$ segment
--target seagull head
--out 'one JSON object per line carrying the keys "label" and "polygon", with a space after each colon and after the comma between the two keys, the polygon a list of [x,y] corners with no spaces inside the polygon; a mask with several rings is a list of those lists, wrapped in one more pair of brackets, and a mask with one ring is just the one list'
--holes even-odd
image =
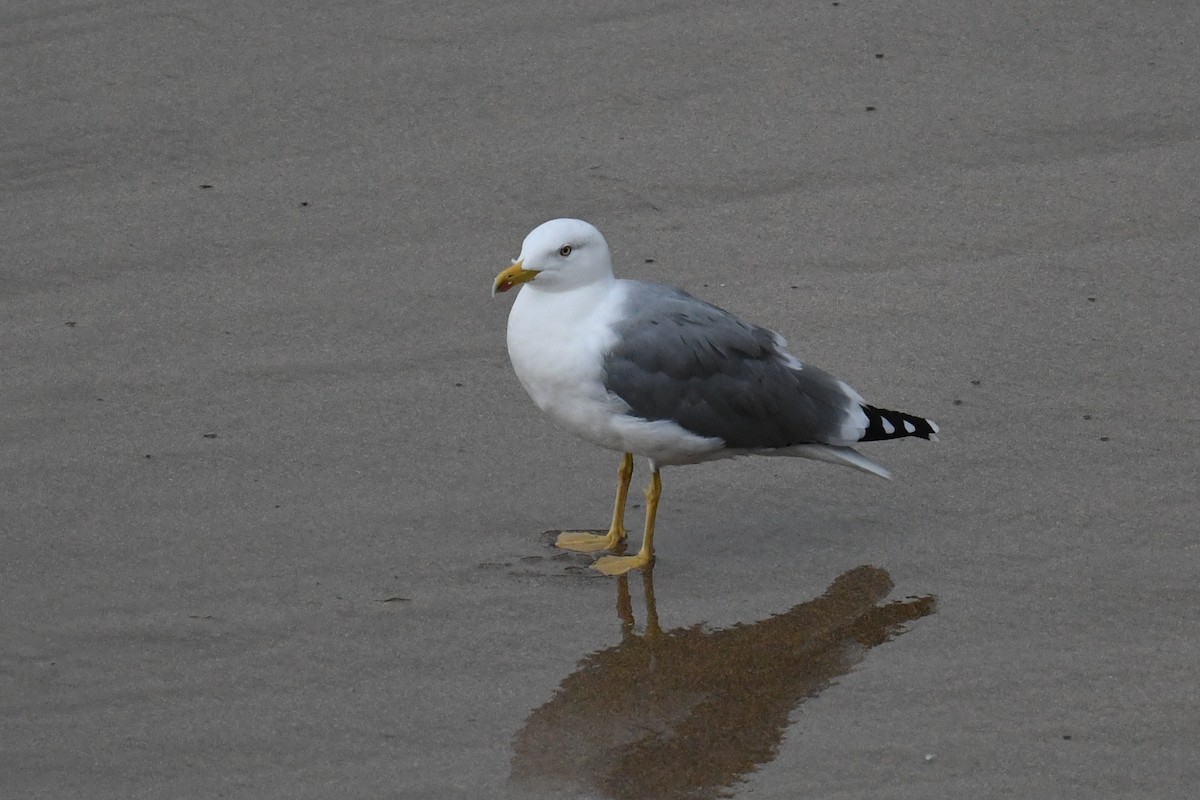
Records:
{"label": "seagull head", "polygon": [[581,220],[562,218],[548,221],[538,226],[526,236],[519,256],[512,265],[498,274],[494,280],[493,293],[504,292],[518,285],[536,281],[536,288],[551,291],[567,290],[613,278],[610,252],[604,237],[593,225]]}

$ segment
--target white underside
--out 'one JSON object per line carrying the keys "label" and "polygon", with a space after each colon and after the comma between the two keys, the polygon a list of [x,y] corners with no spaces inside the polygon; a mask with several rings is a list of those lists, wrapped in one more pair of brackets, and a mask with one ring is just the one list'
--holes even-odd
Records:
{"label": "white underside", "polygon": [[517,377],[537,406],[564,429],[600,447],[644,456],[661,465],[691,463],[719,456],[723,440],[698,436],[669,421],[654,421],[628,416],[629,406],[604,388],[601,356],[617,342],[611,326],[618,313],[625,286],[614,280],[562,292],[547,292],[530,285],[523,286],[510,312],[507,338],[509,354]]}
{"label": "white underside", "polygon": [[808,444],[773,450],[727,449],[720,438],[698,436],[667,420],[652,421],[628,415],[629,406],[604,388],[603,355],[617,343],[612,327],[619,313],[627,283],[613,279],[559,292],[544,291],[529,283],[521,288],[510,312],[507,335],[508,350],[516,375],[537,406],[566,431],[603,448],[644,456],[659,466],[687,464],[752,454],[801,457],[851,466],[884,477],[890,477],[888,472],[848,447],[817,444]]}

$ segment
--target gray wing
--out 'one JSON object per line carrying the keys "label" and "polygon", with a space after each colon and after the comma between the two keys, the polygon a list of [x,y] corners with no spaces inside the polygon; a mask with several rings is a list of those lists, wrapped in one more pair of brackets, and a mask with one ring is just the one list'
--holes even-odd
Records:
{"label": "gray wing", "polygon": [[650,420],[670,420],[701,436],[722,438],[728,448],[777,448],[809,443],[844,443],[844,424],[859,406],[840,381],[822,370],[799,364],[782,350],[782,340],[771,331],[744,322],[728,312],[677,289],[631,280],[622,318],[613,326],[619,340],[604,360],[606,388],[630,405],[631,414]]}

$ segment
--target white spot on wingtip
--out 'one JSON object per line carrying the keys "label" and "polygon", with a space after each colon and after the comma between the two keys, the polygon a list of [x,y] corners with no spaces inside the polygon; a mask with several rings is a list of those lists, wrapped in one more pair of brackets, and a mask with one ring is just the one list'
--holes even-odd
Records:
{"label": "white spot on wingtip", "polygon": [[934,433],[939,433],[940,431],[939,426],[930,420],[925,420],[929,425]]}
{"label": "white spot on wingtip", "polygon": [[906,433],[911,434],[915,433],[916,430],[912,423],[906,420],[903,422]]}
{"label": "white spot on wingtip", "polygon": [[881,422],[886,435],[892,435],[895,431],[894,426],[887,419],[881,418]]}

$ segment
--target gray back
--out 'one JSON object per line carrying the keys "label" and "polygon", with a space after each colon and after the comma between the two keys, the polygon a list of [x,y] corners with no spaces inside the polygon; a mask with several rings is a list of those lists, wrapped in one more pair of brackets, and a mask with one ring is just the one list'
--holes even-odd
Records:
{"label": "gray back", "polygon": [[626,402],[634,415],[651,420],[673,420],[686,429],[702,436],[722,438],[729,448],[775,448],[835,439],[848,411],[856,405],[830,374],[807,365],[798,370],[789,365],[773,332],[744,322],[731,314],[675,288],[631,280],[622,320],[615,327],[619,343],[604,357],[605,387]]}

